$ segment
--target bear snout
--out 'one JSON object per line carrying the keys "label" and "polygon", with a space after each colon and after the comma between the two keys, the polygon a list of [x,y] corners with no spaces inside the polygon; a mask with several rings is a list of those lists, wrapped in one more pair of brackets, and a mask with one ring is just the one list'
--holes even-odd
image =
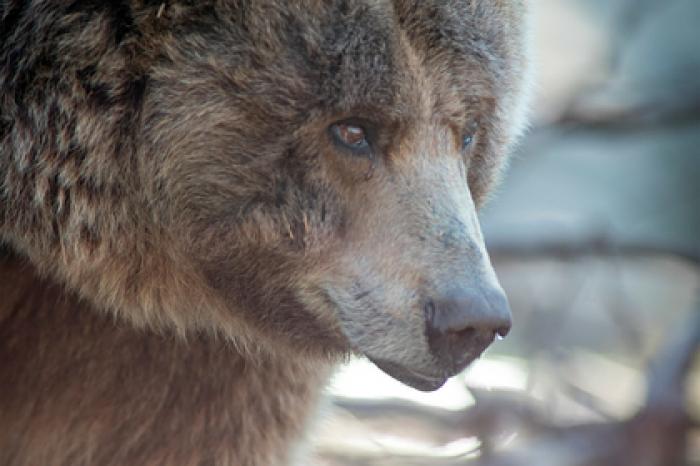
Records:
{"label": "bear snout", "polygon": [[507,298],[502,290],[494,288],[484,290],[474,289],[456,289],[439,298],[428,300],[424,306],[425,326],[425,335],[432,355],[445,371],[453,373],[460,371],[481,354],[493,341],[497,336],[505,337],[510,330],[512,323],[511,313]]}
{"label": "bear snout", "polygon": [[509,333],[511,326],[511,311],[505,294],[498,285],[483,285],[479,288],[459,288],[424,301],[422,322],[424,338],[423,343],[409,346],[416,351],[408,351],[409,357],[405,352],[403,357],[397,358],[396,342],[407,342],[404,334],[405,330],[378,338],[370,338],[373,347],[369,353],[365,353],[376,366],[395,379],[418,390],[431,391],[438,389],[451,377],[459,373],[480,356],[497,337],[504,337]]}

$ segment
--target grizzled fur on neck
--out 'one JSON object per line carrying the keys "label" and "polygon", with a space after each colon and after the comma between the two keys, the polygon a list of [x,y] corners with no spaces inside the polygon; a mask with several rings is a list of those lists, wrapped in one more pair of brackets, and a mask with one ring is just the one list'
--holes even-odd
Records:
{"label": "grizzled fur on neck", "polygon": [[[0,376],[26,382],[11,401],[24,415],[33,401],[21,396],[61,379],[50,367],[88,360],[105,366],[103,384],[116,384],[134,363],[134,382],[153,387],[154,402],[177,409],[174,397],[187,398],[187,415],[202,416],[205,427],[239,416],[236,422],[254,422],[241,405],[198,413],[206,403],[182,374],[201,363],[196,378],[224,404],[226,399],[271,395],[265,384],[276,378],[276,398],[261,407],[261,429],[273,429],[275,441],[249,453],[228,445],[227,426],[213,454],[183,459],[182,464],[269,464],[287,456],[279,451],[296,437],[332,362],[352,351],[367,354],[366,341],[378,357],[401,357],[401,363],[430,367],[420,298],[443,291],[454,276],[477,285],[496,280],[483,248],[475,212],[492,189],[523,126],[526,79],[525,0],[202,0],[114,0],[12,0],[0,2],[0,243],[11,250],[13,259],[0,258],[3,292],[21,293],[7,303],[0,302],[0,329],[18,337],[0,348],[0,356],[16,357],[17,341],[37,341],[66,361],[26,357]],[[330,141],[328,127],[349,117],[370,122],[377,138],[371,158],[344,154]],[[93,402],[65,428],[76,448],[108,444],[114,433],[105,428],[89,438],[94,413],[108,397],[106,391],[86,394]],[[17,421],[17,432],[38,432],[46,418],[55,423],[66,414],[58,404],[74,402],[60,397],[62,403],[42,405],[41,416]],[[111,420],[117,430],[137,426],[125,411],[139,405],[133,390]],[[275,424],[280,407],[293,404],[299,399],[297,418]],[[69,396],[85,374],[71,372],[60,393]],[[123,444],[124,459],[99,464],[128,464],[135,436]],[[75,461],[68,453],[54,464],[90,464],[90,454]],[[474,129],[471,147],[462,149],[463,135]],[[40,290],[40,301],[27,300],[33,285]],[[173,333],[186,338],[154,342]],[[193,358],[185,357],[187,341],[192,345]],[[152,419],[153,413],[144,408],[141,419]],[[172,442],[188,438],[182,429]],[[114,336],[107,321],[120,327]]]}

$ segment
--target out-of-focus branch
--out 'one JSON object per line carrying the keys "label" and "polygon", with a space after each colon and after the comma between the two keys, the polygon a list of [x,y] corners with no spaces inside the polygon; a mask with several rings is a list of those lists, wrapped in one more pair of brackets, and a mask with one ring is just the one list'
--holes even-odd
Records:
{"label": "out-of-focus branch", "polygon": [[682,405],[685,379],[693,361],[696,352],[700,344],[700,306],[698,306],[667,339],[666,343],[657,354],[650,366],[649,373],[649,384],[647,392],[647,406],[671,407],[676,410],[683,408],[678,405]]}
{"label": "out-of-focus branch", "polygon": [[506,428],[513,429],[520,425],[537,426],[545,427],[544,421],[539,418],[535,400],[529,398],[522,393],[503,390],[495,390],[491,391],[470,389],[477,401],[476,405],[460,410],[450,410],[442,408],[425,406],[402,400],[362,400],[338,397],[334,399],[334,405],[345,410],[361,421],[370,421],[389,418],[418,420],[423,423],[449,441],[467,437],[496,434]]}
{"label": "out-of-focus branch", "polygon": [[700,250],[687,249],[675,246],[625,242],[626,243],[618,243],[603,235],[588,237],[574,242],[570,239],[520,240],[515,239],[509,240],[487,240],[487,245],[491,256],[495,258],[528,258],[532,257],[539,258],[543,257],[572,258],[594,255],[606,255],[634,257],[657,255],[672,255],[690,262],[696,265],[700,265]]}

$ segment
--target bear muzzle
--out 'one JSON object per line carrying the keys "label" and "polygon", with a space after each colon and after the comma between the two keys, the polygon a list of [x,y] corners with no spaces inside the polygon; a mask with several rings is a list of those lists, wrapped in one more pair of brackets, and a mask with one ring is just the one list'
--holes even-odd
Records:
{"label": "bear muzzle", "polygon": [[505,293],[499,288],[489,288],[484,290],[468,289],[453,290],[442,297],[428,300],[424,306],[425,336],[435,365],[429,369],[418,369],[380,358],[369,357],[375,365],[389,375],[403,383],[421,391],[432,391],[438,389],[451,377],[459,373],[480,356],[497,337],[504,337],[509,333],[512,323],[511,311]]}

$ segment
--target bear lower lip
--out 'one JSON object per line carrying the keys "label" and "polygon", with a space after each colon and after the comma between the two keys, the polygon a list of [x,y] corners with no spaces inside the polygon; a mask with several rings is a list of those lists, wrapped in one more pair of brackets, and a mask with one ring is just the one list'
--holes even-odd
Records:
{"label": "bear lower lip", "polygon": [[426,392],[434,391],[443,386],[450,376],[438,376],[423,374],[407,368],[399,364],[385,360],[369,357],[370,360],[381,370],[396,380],[415,389]]}

